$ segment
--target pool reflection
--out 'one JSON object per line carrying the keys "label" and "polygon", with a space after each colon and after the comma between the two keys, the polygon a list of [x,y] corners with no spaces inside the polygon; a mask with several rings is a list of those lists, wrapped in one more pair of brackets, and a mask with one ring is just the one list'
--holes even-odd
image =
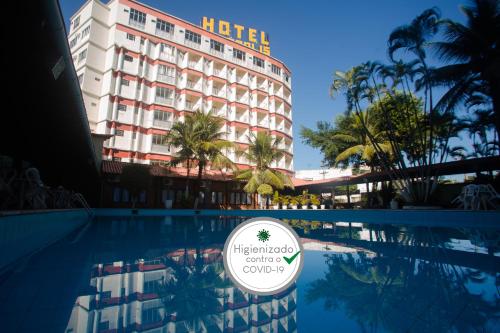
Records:
{"label": "pool reflection", "polygon": [[[229,219],[215,223],[215,219],[196,219],[190,223],[179,224],[178,219],[174,222],[167,218],[161,222],[159,234],[168,237],[170,242],[181,245],[163,249],[164,253],[159,257],[96,264],[92,269],[90,283],[93,292],[88,295],[78,296],[66,330],[74,332],[109,332],[161,330],[171,332],[296,332],[296,313],[297,293],[295,285],[276,295],[263,297],[244,292],[234,286],[224,272],[222,257],[222,248],[225,237],[242,219]],[[142,221],[113,221],[110,226],[112,236],[124,235],[133,230],[144,232],[149,227]],[[160,249],[149,248],[148,252],[156,252]],[[118,237],[120,243],[124,237]]]}
{"label": "pool reflection", "polygon": [[88,227],[45,249],[17,266],[15,270],[0,276],[0,315],[2,332],[267,332],[499,332],[500,236],[499,228],[437,228],[413,226],[295,220],[287,220],[301,238],[305,251],[303,272],[293,287],[277,295],[260,297],[243,292],[231,284],[224,271],[221,251],[228,234],[246,218],[192,217],[100,217]]}

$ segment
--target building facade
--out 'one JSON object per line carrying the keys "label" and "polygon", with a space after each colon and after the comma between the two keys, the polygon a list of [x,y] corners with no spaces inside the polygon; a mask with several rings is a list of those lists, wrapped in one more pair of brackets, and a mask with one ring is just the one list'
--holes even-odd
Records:
{"label": "building facade", "polygon": [[[225,120],[221,129],[226,139],[235,143],[242,149],[247,149],[250,135],[263,130],[273,136],[282,138],[281,147],[287,153],[272,166],[290,174],[293,172],[293,155],[291,85],[290,70],[280,61],[218,34],[135,1],[123,0],[112,0],[106,5],[97,0],[89,0],[72,17],[68,38],[76,71],[80,82],[91,129],[95,133],[112,135],[104,144],[103,159],[146,164],[163,164],[175,154],[174,148],[164,145],[164,138],[174,122],[183,121],[185,116],[196,111],[211,112]],[[249,161],[230,150],[226,153],[240,168],[251,168]]]}

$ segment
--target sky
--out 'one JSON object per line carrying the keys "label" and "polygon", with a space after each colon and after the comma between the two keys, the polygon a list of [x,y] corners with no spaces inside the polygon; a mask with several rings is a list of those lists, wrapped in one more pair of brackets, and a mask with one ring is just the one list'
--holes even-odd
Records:
{"label": "sky", "polygon": [[[282,60],[292,72],[292,104],[294,147],[294,170],[321,168],[322,156],[320,152],[302,143],[300,136],[301,127],[315,127],[316,122],[325,120],[330,121],[345,111],[345,100],[340,96],[334,100],[329,96],[328,89],[336,70],[344,71],[367,60],[387,61],[386,45],[388,36],[393,29],[409,22],[424,10],[436,6],[440,9],[443,17],[463,22],[463,16],[458,7],[469,0],[263,0],[250,0],[246,1],[228,0],[141,0],[141,2],[193,23],[200,24],[203,16],[211,17],[266,31],[269,35],[272,56]],[[61,7],[68,27],[70,16],[84,4],[86,0],[60,0]]]}

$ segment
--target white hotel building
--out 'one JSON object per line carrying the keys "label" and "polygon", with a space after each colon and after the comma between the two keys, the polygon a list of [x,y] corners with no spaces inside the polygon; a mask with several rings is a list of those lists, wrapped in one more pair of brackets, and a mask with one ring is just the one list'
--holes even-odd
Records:
{"label": "white hotel building", "polygon": [[[112,0],[106,5],[97,0],[89,0],[71,18],[71,26],[68,38],[75,66],[80,82],[91,129],[95,133],[113,135],[104,144],[103,159],[150,164],[161,164],[171,159],[174,150],[161,143],[174,122],[183,120],[186,115],[197,110],[210,111],[226,120],[222,130],[228,140],[238,144],[243,148],[248,146],[249,134],[264,131],[275,137],[282,137],[282,148],[288,153],[272,167],[293,173],[293,151],[290,71],[282,62],[220,35],[205,30],[198,26],[135,1],[125,0]],[[228,150],[228,156],[241,168],[250,168],[248,161]]]}

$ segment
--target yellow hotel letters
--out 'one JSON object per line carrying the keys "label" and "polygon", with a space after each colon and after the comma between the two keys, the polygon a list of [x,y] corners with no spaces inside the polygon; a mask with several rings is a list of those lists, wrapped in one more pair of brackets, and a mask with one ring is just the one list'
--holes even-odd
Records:
{"label": "yellow hotel letters", "polygon": [[214,18],[203,17],[202,24],[203,29],[220,34],[233,40],[238,43],[246,46],[267,55],[270,55],[270,50],[269,41],[267,35],[264,31],[258,31],[252,28],[246,28],[240,25],[221,20],[216,21]]}

